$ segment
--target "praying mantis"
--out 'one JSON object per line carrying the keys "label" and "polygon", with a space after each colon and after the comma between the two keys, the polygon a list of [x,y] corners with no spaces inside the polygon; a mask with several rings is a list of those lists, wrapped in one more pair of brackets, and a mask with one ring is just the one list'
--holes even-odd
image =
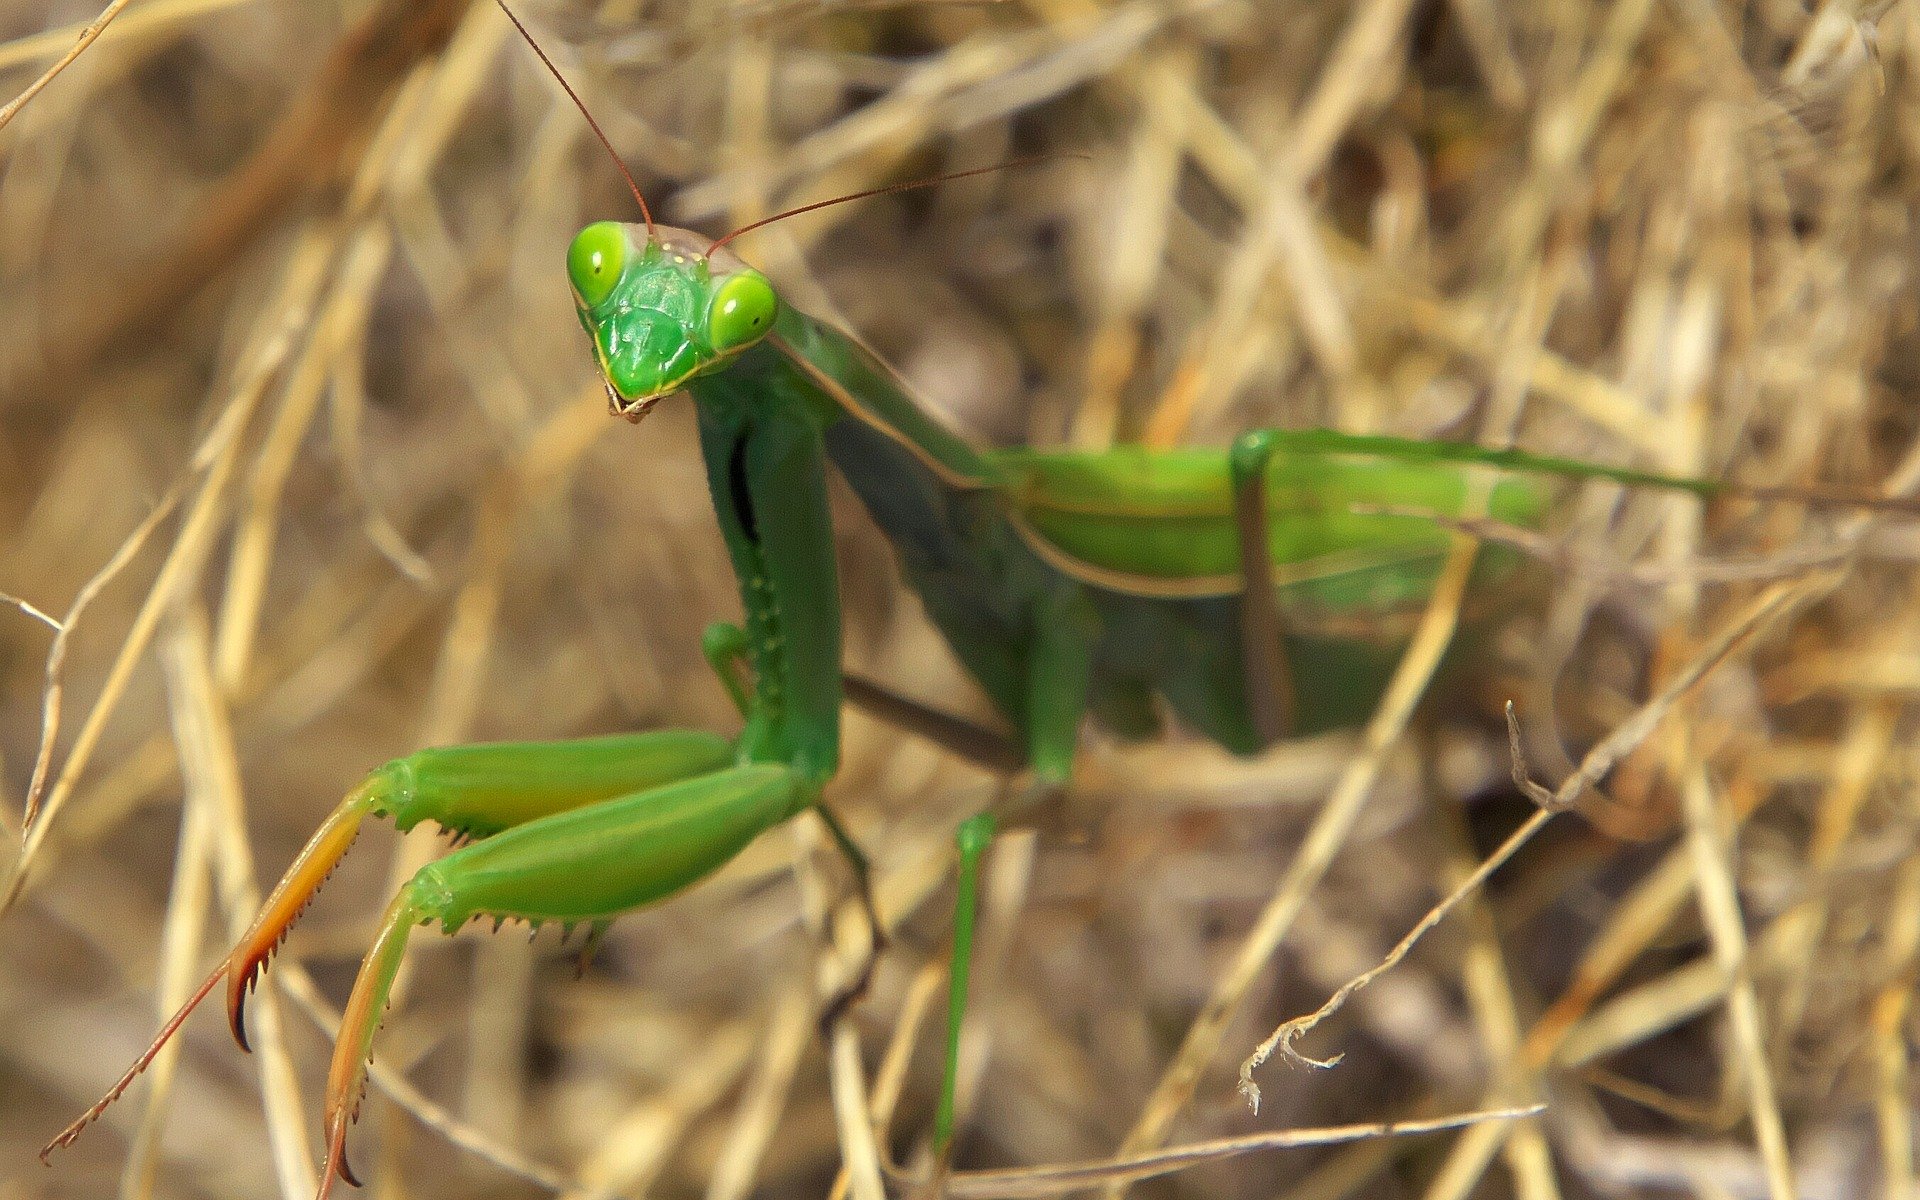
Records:
{"label": "praying mantis", "polygon": [[[867,861],[823,797],[839,766],[841,710],[851,694],[887,706],[842,673],[840,605],[825,480],[829,462],[846,478],[890,541],[932,620],[1008,726],[1013,754],[986,759],[1054,786],[1066,783],[1086,716],[1124,739],[1153,737],[1167,714],[1234,753],[1254,753],[1285,735],[1357,722],[1376,696],[1393,648],[1351,632],[1418,603],[1429,593],[1451,536],[1448,521],[1478,518],[1531,527],[1545,514],[1552,480],[1601,479],[1715,496],[1722,485],[1509,451],[1326,431],[1254,431],[1226,450],[982,451],[946,427],[859,341],[783,302],[772,282],[732,252],[730,242],[655,223],[635,187],[644,222],[590,224],[567,249],[568,279],[615,415],[637,423],[656,405],[683,396],[696,406],[714,511],[738,579],[745,623],[714,625],[703,647],[744,721],[737,737],[673,729],[560,742],[471,745],[424,750],[381,767],[352,789],[296,859],[240,943],[161,1034],[155,1050],[223,980],[233,1035],[245,1046],[244,1001],[274,949],[371,815],[406,829],[429,820],[473,841],[414,875],[389,904],[348,1001],[326,1088],[323,1198],[338,1178],[355,1182],[344,1153],[375,1031],[413,929],[430,923],[450,932],[478,917],[604,925],[622,913],[673,896],[721,867],[760,834],[809,810],[820,816],[866,892]],[[971,943],[973,879],[994,820],[984,812],[959,829],[963,897],[955,917],[957,947]],[[937,1154],[950,1144],[958,1014],[965,1002],[966,954],[955,951],[946,1070],[933,1137]],[[936,715],[897,705],[890,711],[957,749],[967,739]],[[64,1145],[125,1087],[133,1074],[55,1142]],[[1490,553],[1478,577],[1494,583],[1512,561]]]}

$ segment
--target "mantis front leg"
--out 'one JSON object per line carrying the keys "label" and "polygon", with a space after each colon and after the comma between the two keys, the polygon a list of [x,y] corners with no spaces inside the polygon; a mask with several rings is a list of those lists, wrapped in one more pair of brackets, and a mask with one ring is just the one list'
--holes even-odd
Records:
{"label": "mantis front leg", "polygon": [[529,821],[424,866],[391,903],[350,995],[330,1068],[325,1105],[328,1151],[321,1189],[323,1200],[335,1175],[355,1183],[344,1156],[344,1140],[363,1091],[370,1045],[413,926],[438,923],[448,934],[478,916],[529,921],[601,922],[679,891],[721,867],[758,835],[818,800],[816,790],[789,767],[764,763],[742,765]]}
{"label": "mantis front leg", "polygon": [[[555,742],[482,744],[422,751],[384,765],[355,787],[322,825],[272,892],[247,933],[107,1095],[59,1135],[41,1154],[68,1144],[122,1094],[201,1000],[225,978],[230,1022],[239,1044],[246,1046],[243,1006],[248,988],[370,816],[390,817],[403,831],[427,819],[478,843],[427,867],[403,891],[376,945],[354,995],[364,997],[383,964],[388,982],[406,933],[393,925],[396,914],[444,920],[464,906],[472,914],[596,921],[672,892],[719,866],[757,833],[817,800],[817,791],[781,766],[735,767],[736,747],[729,739],[694,731],[656,731]],[[358,1070],[370,1025],[356,1035],[350,1019],[336,1053],[334,1076],[341,1077],[343,1060]]]}
{"label": "mantis front leg", "polygon": [[428,819],[464,839],[482,839],[532,821],[720,769],[733,761],[733,746],[726,738],[695,731],[656,731],[553,742],[480,744],[424,750],[384,765],[355,788],[318,829],[275,888],[226,964],[229,1020],[236,1040],[247,1049],[242,1011],[246,992],[274,949],[355,840],[362,821],[369,816],[390,817],[403,832]]}

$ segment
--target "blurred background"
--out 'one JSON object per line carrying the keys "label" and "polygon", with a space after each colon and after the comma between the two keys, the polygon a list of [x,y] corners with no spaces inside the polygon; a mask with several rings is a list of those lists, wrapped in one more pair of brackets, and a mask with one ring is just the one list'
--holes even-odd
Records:
{"label": "blurred background", "polygon": [[[91,1135],[42,1169],[33,1153],[130,1062],[341,793],[382,760],[430,744],[737,722],[698,651],[704,624],[739,612],[685,401],[662,403],[639,429],[611,420],[562,274],[566,242],[587,220],[636,217],[616,169],[498,10],[481,0],[141,0],[0,132],[0,594],[0,1049],[0,1196],[307,1196],[334,1013],[390,891],[442,843],[371,829],[276,960],[246,1058],[210,1012]],[[528,2],[519,10],[630,163],[660,220],[714,235],[791,204],[1017,157],[1056,155],[996,174],[796,217],[735,244],[802,309],[860,334],[982,444],[1214,444],[1269,423],[1474,440],[1757,484],[1903,490],[1914,483],[1920,4],[1832,1],[747,0]],[[1570,495],[1511,594],[1468,608],[1472,634],[1414,718],[1236,760],[1186,736],[1129,748],[1089,733],[1075,786],[993,854],[959,1167],[1024,1166],[1247,1132],[1548,1102],[1545,1116],[1452,1134],[1238,1158],[1135,1187],[1149,1197],[1913,1196],[1912,991],[1920,922],[1912,699],[1920,677],[1912,520],[1587,488]],[[421,937],[379,1045],[383,1068],[352,1142],[375,1196],[820,1196],[844,1157],[816,1021],[823,915],[847,884],[814,825],[796,821],[684,898],[620,921],[582,979],[557,935]],[[945,956],[952,828],[995,795],[993,777],[852,713],[836,799],[875,860],[895,940],[853,1022],[890,1154],[909,1163],[924,1145],[938,1069],[936,1021],[917,1023]],[[1511,782],[1502,700],[1516,701],[1532,772],[1554,787],[1596,746],[1606,782],[1300,1047],[1339,1066],[1266,1065],[1257,1116],[1235,1092],[1236,1066],[1261,1038],[1368,967],[1535,809]],[[850,665],[909,694],[992,719],[894,571],[885,541],[835,482]],[[0,9],[0,98],[13,96],[71,45],[89,5],[12,0]],[[56,725],[31,823],[22,827],[49,717]]]}

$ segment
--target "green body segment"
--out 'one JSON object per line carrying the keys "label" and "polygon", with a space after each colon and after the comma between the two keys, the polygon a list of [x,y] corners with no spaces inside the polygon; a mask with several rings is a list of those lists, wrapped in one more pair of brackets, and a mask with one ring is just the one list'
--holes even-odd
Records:
{"label": "green body segment", "polygon": [[[1210,580],[1221,595],[1237,592],[1240,548],[1234,522],[1227,450],[1194,449],[1153,451],[1126,446],[1099,455],[1004,451],[993,457],[1010,478],[1009,503],[1037,533],[1064,554],[1105,571],[1142,577],[1142,587]],[[1417,565],[1444,557],[1450,533],[1430,516],[1464,516],[1473,480],[1457,466],[1290,452],[1284,444],[1278,446],[1267,471],[1268,551],[1282,585],[1298,583],[1288,598],[1334,611],[1407,605],[1425,596],[1432,580]],[[1544,494],[1535,482],[1510,475],[1493,483],[1486,515],[1505,523],[1530,527],[1543,514]]]}
{"label": "green body segment", "polygon": [[[766,404],[802,404],[811,410],[824,429],[848,419],[884,434],[914,458],[935,480],[952,489],[975,490],[997,487],[1008,482],[991,453],[980,451],[925,409],[907,391],[897,375],[866,348],[844,334],[788,306],[783,306],[775,325],[776,342],[766,346],[767,352],[738,363],[775,390],[766,396]],[[851,478],[851,471],[836,457],[836,461]]]}
{"label": "green body segment", "polygon": [[390,818],[404,831],[425,820],[473,837],[484,837],[535,819],[721,769],[734,761],[734,744],[727,738],[699,731],[663,730],[543,743],[486,743],[424,750],[390,763],[375,773],[372,812]]}
{"label": "green body segment", "polygon": [[409,886],[416,919],[434,921],[451,930],[480,915],[530,920],[589,921],[628,911],[674,893],[717,869],[760,833],[796,814],[817,795],[789,769],[772,763],[730,767],[635,794],[578,807],[502,831],[424,867]]}
{"label": "green body segment", "polygon": [[[754,384],[767,382],[768,371],[742,367],[696,380],[690,385],[699,405],[700,434],[714,508],[736,572],[746,616],[745,647],[753,678],[746,727],[739,742],[744,761],[784,763],[818,783],[830,778],[838,767],[841,690],[841,622],[821,427],[816,410],[804,404],[770,404]],[[747,361],[768,352],[757,346],[740,357]]]}

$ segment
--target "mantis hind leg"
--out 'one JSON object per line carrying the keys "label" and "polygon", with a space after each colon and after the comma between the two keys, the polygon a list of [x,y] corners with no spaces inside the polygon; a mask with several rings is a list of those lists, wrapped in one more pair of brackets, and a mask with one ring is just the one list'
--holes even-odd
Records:
{"label": "mantis hind leg", "polygon": [[1273,449],[1274,432],[1263,430],[1247,433],[1237,439],[1229,455],[1238,553],[1243,583],[1239,606],[1246,705],[1253,729],[1263,744],[1280,740],[1296,725],[1297,708],[1282,635],[1283,631],[1274,585],[1268,526],[1266,480]]}
{"label": "mantis hind leg", "polygon": [[956,834],[959,861],[953,931],[953,949],[949,977],[949,997],[941,1089],[938,1096],[933,1131],[933,1150],[937,1167],[943,1172],[949,1160],[955,1126],[955,1110],[961,1033],[968,999],[978,905],[978,886],[981,861],[994,836],[997,822],[991,812],[982,812],[962,823]]}
{"label": "mantis hind leg", "polygon": [[[1081,720],[1087,709],[1095,647],[1100,635],[1100,617],[1079,585],[1064,585],[1035,608],[1027,668],[1026,732],[1030,762],[1044,790],[1064,785],[1070,774]],[[978,906],[980,865],[996,831],[996,819],[991,809],[963,821],[956,833],[958,864],[943,1073],[934,1122],[933,1150],[939,1169],[944,1170],[950,1156],[954,1132],[960,1042],[969,994]]]}

